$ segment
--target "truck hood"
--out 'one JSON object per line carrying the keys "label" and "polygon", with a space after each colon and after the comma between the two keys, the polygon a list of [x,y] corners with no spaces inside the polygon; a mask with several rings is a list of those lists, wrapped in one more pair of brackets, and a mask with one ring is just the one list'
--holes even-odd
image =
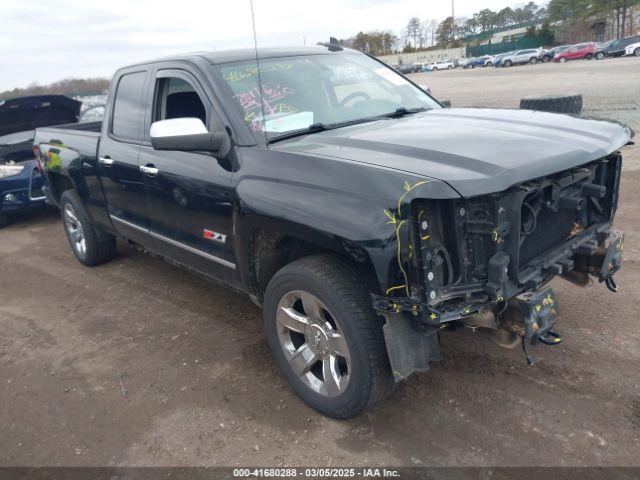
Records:
{"label": "truck hood", "polygon": [[324,156],[389,168],[444,181],[465,197],[502,191],[515,184],[578,166],[603,157],[615,151],[629,142],[634,133],[627,127],[617,123],[558,114],[520,110],[482,109],[434,109],[426,112],[396,119],[387,119],[310,135],[295,140],[274,144],[273,149]]}

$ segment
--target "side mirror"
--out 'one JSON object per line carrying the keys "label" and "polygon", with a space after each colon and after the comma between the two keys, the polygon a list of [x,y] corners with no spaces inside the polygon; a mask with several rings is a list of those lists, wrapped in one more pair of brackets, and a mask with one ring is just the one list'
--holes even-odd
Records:
{"label": "side mirror", "polygon": [[220,156],[225,156],[229,151],[231,144],[229,137],[224,129],[217,130],[213,132],[209,132],[204,124],[200,119],[188,117],[157,121],[151,125],[150,134],[152,146],[156,150],[195,151],[204,151],[211,152]]}

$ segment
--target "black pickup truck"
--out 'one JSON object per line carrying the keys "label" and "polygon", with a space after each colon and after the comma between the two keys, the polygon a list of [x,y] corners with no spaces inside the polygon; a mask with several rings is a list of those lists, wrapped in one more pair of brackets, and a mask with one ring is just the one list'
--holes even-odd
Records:
{"label": "black pickup truck", "polygon": [[543,112],[489,109],[447,109],[399,73],[365,54],[332,46],[297,49],[272,49],[248,50],[185,55],[122,68],[113,77],[104,122],[36,130],[35,147],[46,171],[48,197],[59,205],[71,248],[80,262],[90,267],[115,258],[117,236],[244,293],[263,308],[266,333],[274,358],[293,388],[311,406],[330,417],[349,418],[389,396],[396,383],[440,358],[439,331],[452,326],[480,326],[492,329],[506,346],[560,343],[562,337],[554,327],[560,309],[548,282],[557,275],[585,287],[593,276],[615,290],[613,275],[621,265],[623,235],[612,228],[621,169],[620,148],[632,140],[631,129],[619,124]]}

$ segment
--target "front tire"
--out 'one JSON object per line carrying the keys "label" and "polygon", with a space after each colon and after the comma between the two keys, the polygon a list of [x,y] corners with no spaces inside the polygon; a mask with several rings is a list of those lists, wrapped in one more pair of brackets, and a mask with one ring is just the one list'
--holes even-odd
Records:
{"label": "front tire", "polygon": [[72,250],[77,259],[85,266],[95,266],[106,262],[112,259],[116,256],[116,242],[115,237],[109,236],[102,238],[91,223],[77,194],[73,190],[68,190],[61,195],[60,202],[60,207],[63,223],[68,240]]}
{"label": "front tire", "polygon": [[8,222],[7,219],[6,215],[2,214],[0,214],[0,228],[2,228],[6,226]]}
{"label": "front tire", "polygon": [[511,62],[513,61],[508,60],[506,61],[505,61],[503,65],[506,67],[511,67],[513,63]]}
{"label": "front tire", "polygon": [[634,50],[633,55],[637,57],[640,57],[640,47],[639,47]]}
{"label": "front tire", "polygon": [[264,301],[264,323],[269,344],[277,364],[295,392],[314,409],[327,416],[339,419],[351,418],[381,402],[393,392],[395,385],[388,358],[380,318],[375,315],[368,291],[362,284],[361,274],[345,260],[333,255],[321,254],[307,257],[289,264],[275,274],[267,288]]}

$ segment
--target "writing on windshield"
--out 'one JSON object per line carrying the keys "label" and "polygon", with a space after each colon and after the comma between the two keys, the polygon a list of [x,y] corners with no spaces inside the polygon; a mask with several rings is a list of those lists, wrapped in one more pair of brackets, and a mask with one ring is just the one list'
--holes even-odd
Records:
{"label": "writing on windshield", "polygon": [[248,126],[255,135],[265,135],[269,138],[288,132],[303,129],[315,124],[338,124],[387,114],[400,108],[412,110],[438,107],[437,103],[395,71],[364,55],[355,53],[333,54],[329,53],[325,55],[313,55],[261,60],[259,72],[255,61],[237,63],[219,67],[221,76],[229,86]]}

